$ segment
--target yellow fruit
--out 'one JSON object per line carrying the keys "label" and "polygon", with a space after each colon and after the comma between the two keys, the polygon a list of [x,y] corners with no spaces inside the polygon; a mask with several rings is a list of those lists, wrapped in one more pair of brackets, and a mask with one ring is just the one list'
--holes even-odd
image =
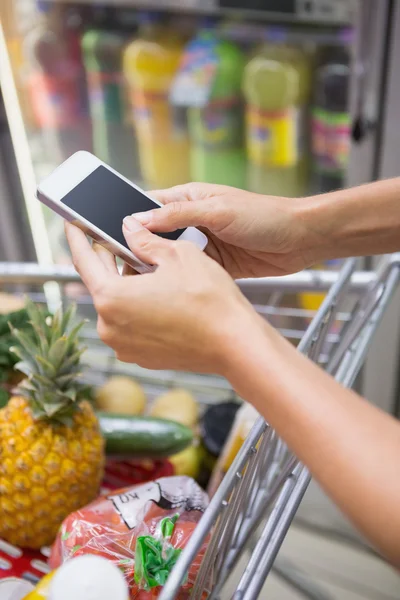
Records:
{"label": "yellow fruit", "polygon": [[135,381],[128,377],[122,376],[113,376],[102,386],[96,391],[96,403],[98,408],[105,412],[126,415],[138,415],[143,414],[146,404],[146,396],[142,387]]}
{"label": "yellow fruit", "polygon": [[75,378],[79,371],[80,349],[77,338],[78,328],[68,334],[67,328],[73,316],[72,309],[63,315],[59,312],[49,320],[35,305],[29,304],[28,310],[36,332],[28,338],[20,332],[12,331],[22,347],[18,349],[21,366],[28,377],[20,386],[20,395],[12,397],[5,408],[0,410],[0,537],[14,545],[36,549],[53,542],[62,521],[71,512],[92,501],[98,494],[103,475],[104,457],[104,444],[97,419],[89,402],[84,399],[86,390]]}
{"label": "yellow fruit", "polygon": [[171,390],[160,396],[156,399],[150,411],[151,416],[175,421],[192,428],[197,424],[199,417],[199,406],[192,394],[188,390],[176,388]]}
{"label": "yellow fruit", "polygon": [[172,463],[176,475],[185,475],[196,479],[199,474],[201,463],[201,451],[199,447],[192,445],[180,452],[168,458],[168,460]]}
{"label": "yellow fruit", "polygon": [[[13,476],[0,477],[0,536],[14,544],[34,548],[49,544],[53,542],[61,522],[69,513],[93,500],[97,494],[101,483],[103,463],[102,440],[98,424],[92,420],[90,403],[80,402],[81,414],[87,415],[87,421],[77,425],[75,417],[70,428],[74,435],[74,439],[66,443],[66,452],[58,455],[54,448],[54,442],[66,426],[49,424],[48,432],[50,436],[49,444],[42,459],[37,463],[37,444],[25,449],[24,464],[19,466],[15,465]],[[21,399],[14,397],[8,403],[13,414],[23,412],[24,420],[20,415],[21,429],[14,434],[14,439],[20,439],[25,426],[35,424],[32,415],[23,411],[29,404],[25,401],[14,410],[14,405]],[[95,444],[101,443],[97,458],[93,460],[90,444],[81,445],[82,450],[79,462],[75,463],[73,457],[77,441],[80,437],[83,430]],[[40,544],[37,543],[36,534],[29,526],[23,532],[19,524],[22,520],[29,522],[32,509],[36,516],[47,514],[37,528],[41,532]],[[7,436],[2,435],[0,439],[0,457],[8,452],[9,440]],[[82,490],[78,499],[70,494],[72,486],[78,486]],[[10,530],[10,521],[16,526]],[[5,470],[12,470],[7,464]],[[4,519],[7,515],[7,528]]]}

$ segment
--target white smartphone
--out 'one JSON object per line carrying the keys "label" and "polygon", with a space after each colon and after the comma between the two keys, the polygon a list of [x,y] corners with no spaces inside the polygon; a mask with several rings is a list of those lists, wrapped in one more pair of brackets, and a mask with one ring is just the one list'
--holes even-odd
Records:
{"label": "white smartphone", "polygon": [[[142,190],[109,166],[87,151],[79,151],[66,160],[38,185],[37,198],[64,218],[80,227],[92,238],[122,259],[139,273],[151,272],[156,267],[144,263],[132,253],[125,240],[122,230],[122,221],[126,216],[160,207],[160,203],[150,197]],[[171,232],[157,234],[168,239],[190,241],[203,250],[207,244],[207,237],[193,226]]]}

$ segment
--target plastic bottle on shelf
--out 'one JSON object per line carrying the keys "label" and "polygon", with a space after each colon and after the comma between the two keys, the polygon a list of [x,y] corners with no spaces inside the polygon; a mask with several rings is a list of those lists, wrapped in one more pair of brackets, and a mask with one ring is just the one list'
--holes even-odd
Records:
{"label": "plastic bottle on shelf", "polygon": [[31,105],[38,125],[41,129],[49,158],[55,162],[59,162],[78,150],[91,149],[90,121],[88,114],[85,76],[81,58],[79,32],[79,15],[72,9],[62,9],[57,5],[40,1],[37,4],[39,19],[38,25],[26,36],[24,47],[27,65],[27,83]]}
{"label": "plastic bottle on shelf", "polygon": [[[339,189],[344,186],[350,151],[351,139],[351,118],[349,110],[350,59],[348,49],[343,46],[330,46],[322,49],[316,70],[314,88],[314,100],[312,112],[312,132],[311,141],[312,145],[313,177],[313,186],[315,193],[322,193]],[[306,310],[317,310],[326,296],[323,294],[311,293],[300,295],[301,304]],[[343,260],[333,260],[317,267],[323,269],[339,269]]]}
{"label": "plastic bottle on shelf", "polygon": [[60,568],[44,577],[38,584],[36,588],[25,596],[24,600],[80,600],[87,600],[91,598],[98,600],[129,600],[128,587],[120,570],[110,561],[102,557],[88,554],[65,562]]}
{"label": "plastic bottle on shelf", "polygon": [[138,144],[138,148],[141,170],[145,185],[152,188],[167,187],[189,181],[189,145],[185,115],[183,111],[174,109],[169,102],[169,92],[182,55],[184,40],[181,36],[174,32],[173,28],[163,23],[163,17],[157,13],[139,13],[140,28],[138,36],[127,46],[124,53],[123,66],[124,75],[128,83]]}
{"label": "plastic bottle on shelf", "polygon": [[204,107],[189,107],[188,112],[188,125],[191,144],[191,176],[192,180],[231,185],[243,189],[246,184],[246,163],[244,143],[243,105],[241,87],[245,59],[242,51],[236,44],[219,38],[215,26],[215,21],[207,19],[196,37],[189,45],[185,57],[188,64],[192,56],[195,60],[199,53],[204,52],[204,58],[196,68],[203,70],[216,69],[212,81],[209,99]]}
{"label": "plastic bottle on shelf", "polygon": [[327,192],[341,188],[344,184],[350,149],[351,137],[351,120],[349,109],[350,59],[348,49],[342,46],[331,46],[323,49],[315,74],[314,93],[314,99],[312,113],[312,145],[314,187],[316,192]]}
{"label": "plastic bottle on shelf", "polygon": [[306,138],[307,116],[307,105],[310,93],[311,71],[311,60],[309,55],[300,48],[282,43],[281,32],[277,31],[276,37],[277,43],[266,42],[253,56],[245,67],[243,86],[246,103],[246,130],[248,161],[248,187],[253,191],[285,196],[295,196],[304,194],[308,183],[308,162]]}
{"label": "plastic bottle on shelf", "polygon": [[102,27],[88,29],[82,37],[82,50],[88,86],[90,114],[92,120],[93,142],[93,151],[102,160],[106,162],[126,176],[135,180],[138,176],[138,164],[136,148],[136,142],[132,125],[126,118],[126,92],[122,69],[123,52],[128,38],[126,32],[116,27],[107,29],[104,23]]}

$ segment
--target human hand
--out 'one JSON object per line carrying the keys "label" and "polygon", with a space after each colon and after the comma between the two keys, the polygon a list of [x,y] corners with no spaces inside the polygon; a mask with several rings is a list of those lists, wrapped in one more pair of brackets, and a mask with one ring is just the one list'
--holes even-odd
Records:
{"label": "human hand", "polygon": [[250,336],[252,331],[263,327],[263,321],[255,312],[226,272],[190,242],[172,242],[152,234],[130,216],[125,220],[123,231],[128,244],[136,256],[145,262],[157,265],[155,272],[138,276],[120,276],[113,256],[99,244],[92,247],[83,232],[71,224],[66,223],[66,232],[75,266],[93,298],[98,314],[98,330],[100,338],[116,352],[117,358],[125,362],[133,362],[150,369],[176,369],[225,375],[226,364],[232,345],[237,344],[244,330]]}
{"label": "human hand", "polygon": [[153,197],[166,206],[159,209],[134,215],[136,219],[152,232],[165,232],[188,226],[200,227],[210,239],[205,252],[224,267],[233,278],[240,278],[283,275],[301,270],[313,264],[314,260],[313,250],[321,244],[318,234],[311,230],[303,218],[302,208],[306,202],[305,199],[295,199],[261,195],[226,186],[196,183],[191,183],[152,193]]}

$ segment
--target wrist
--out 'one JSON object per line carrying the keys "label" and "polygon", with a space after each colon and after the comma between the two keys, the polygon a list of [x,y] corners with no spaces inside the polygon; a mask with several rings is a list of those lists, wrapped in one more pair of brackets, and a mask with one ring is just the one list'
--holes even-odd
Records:
{"label": "wrist", "polygon": [[304,235],[301,237],[299,250],[304,257],[305,263],[309,266],[315,265],[324,261],[336,258],[340,258],[346,255],[346,237],[342,223],[344,217],[343,212],[343,208],[340,204],[338,198],[332,198],[333,194],[323,194],[299,199],[294,206],[294,211],[295,219],[302,224]]}
{"label": "wrist", "polygon": [[282,370],[282,363],[287,352],[296,352],[293,346],[288,342],[249,305],[249,310],[237,314],[235,324],[231,323],[229,330],[220,342],[220,374],[226,378],[238,394],[250,402],[253,402],[253,397],[257,398],[260,388],[261,380],[264,388],[269,383],[273,384],[277,367]]}
{"label": "wrist", "polygon": [[302,222],[306,232],[303,251],[311,264],[331,259],[353,256],[375,255],[397,251],[399,247],[400,213],[399,207],[400,191],[400,178],[373,183],[298,200],[296,207],[297,217]]}

